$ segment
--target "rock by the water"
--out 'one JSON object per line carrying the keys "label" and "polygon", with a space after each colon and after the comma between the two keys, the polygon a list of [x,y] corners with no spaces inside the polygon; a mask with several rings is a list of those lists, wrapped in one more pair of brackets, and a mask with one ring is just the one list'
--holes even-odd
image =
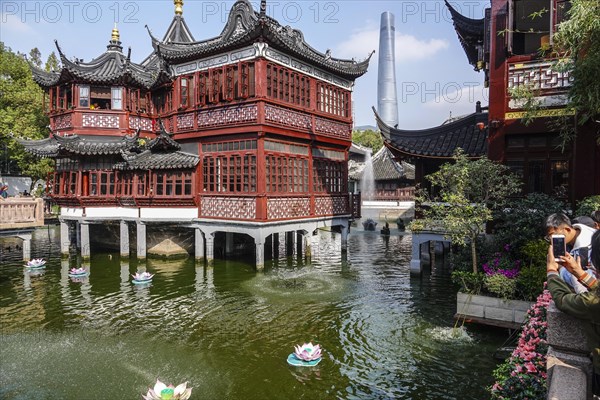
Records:
{"label": "rock by the water", "polygon": [[171,257],[186,257],[189,255],[186,249],[185,249],[170,239],[166,239],[164,240],[148,250],[147,253],[151,255],[170,258]]}

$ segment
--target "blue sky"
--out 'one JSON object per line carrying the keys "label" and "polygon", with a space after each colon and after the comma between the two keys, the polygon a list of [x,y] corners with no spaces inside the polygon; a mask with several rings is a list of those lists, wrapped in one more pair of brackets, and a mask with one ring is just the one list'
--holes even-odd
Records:
{"label": "blue sky", "polygon": [[[351,0],[337,1],[267,1],[267,13],[281,23],[301,30],[309,44],[321,52],[331,49],[333,57],[363,59],[373,50],[378,50],[380,14],[387,10],[395,14],[396,28],[396,72],[399,103],[399,128],[418,129],[439,125],[451,114],[454,116],[473,113],[477,99],[487,106],[488,92],[482,87],[483,75],[474,71],[468,63],[452,25],[451,18],[442,0],[408,1]],[[55,49],[53,40],[57,39],[67,57],[77,57],[88,61],[105,51],[114,23],[117,22],[124,48],[132,47],[132,61],[141,62],[151,51],[151,42],[143,25],[148,25],[155,36],[162,38],[174,14],[173,0],[129,1],[100,1],[76,0],[54,1],[19,1],[3,0],[0,4],[0,39],[14,51],[27,52],[37,46],[42,53],[43,61]],[[234,1],[215,1],[185,0],[184,17],[196,40],[203,40],[216,36],[221,32]],[[373,57],[367,74],[357,80],[353,96],[355,125],[375,125],[371,106],[377,105],[377,52]],[[451,0],[453,5],[464,14],[474,18],[482,18],[485,7],[489,6],[489,0],[481,1]],[[251,1],[257,11],[260,0]]]}

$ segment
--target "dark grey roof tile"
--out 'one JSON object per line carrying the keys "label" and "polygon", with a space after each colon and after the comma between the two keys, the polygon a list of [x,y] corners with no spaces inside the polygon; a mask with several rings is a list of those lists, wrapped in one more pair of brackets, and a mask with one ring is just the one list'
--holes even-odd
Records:
{"label": "dark grey roof tile", "polygon": [[[378,125],[387,147],[411,157],[420,158],[451,158],[458,147],[462,148],[469,157],[477,158],[485,156],[487,149],[487,142],[488,130],[487,125],[488,113],[475,113],[436,127],[422,130],[404,130],[391,127],[384,123],[374,109]],[[479,130],[478,123],[484,123],[484,128]]]}

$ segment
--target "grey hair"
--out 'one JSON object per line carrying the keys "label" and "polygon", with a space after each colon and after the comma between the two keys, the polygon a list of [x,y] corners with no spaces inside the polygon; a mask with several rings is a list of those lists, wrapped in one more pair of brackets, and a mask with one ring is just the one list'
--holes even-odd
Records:
{"label": "grey hair", "polygon": [[570,220],[565,214],[561,213],[554,213],[547,217],[546,222],[546,229],[557,229],[561,226],[567,226],[572,228],[572,225]]}

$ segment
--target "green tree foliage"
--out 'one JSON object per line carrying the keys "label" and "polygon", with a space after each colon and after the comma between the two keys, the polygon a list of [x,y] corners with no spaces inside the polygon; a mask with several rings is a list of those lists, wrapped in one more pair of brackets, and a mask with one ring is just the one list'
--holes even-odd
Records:
{"label": "green tree foliage", "polygon": [[421,190],[416,197],[416,201],[423,206],[423,218],[415,220],[411,225],[412,230],[434,229],[439,228],[456,244],[464,246],[471,245],[471,259],[474,274],[478,271],[477,238],[485,231],[485,224],[493,219],[493,213],[505,204],[507,198],[519,191],[519,178],[509,172],[507,167],[486,158],[471,160],[465,155],[463,150],[459,148],[454,155],[454,162],[442,165],[440,170],[426,177],[431,183],[432,187],[431,191]]}
{"label": "green tree foliage", "polygon": [[47,137],[48,118],[44,115],[42,106],[43,98],[43,93],[39,86],[33,81],[31,71],[27,63],[21,55],[14,53],[0,41],[0,147],[7,146],[11,161],[15,161],[20,169],[22,174],[30,176],[35,179],[44,179],[51,170],[51,160],[38,160],[25,152],[15,138],[22,138],[41,139]]}
{"label": "green tree foliage", "polygon": [[379,132],[368,129],[363,131],[352,131],[352,141],[357,144],[366,147],[371,148],[374,154],[378,151],[383,147],[383,138]]}
{"label": "green tree foliage", "polygon": [[574,217],[583,216],[590,216],[592,212],[600,210],[600,195],[596,195],[594,196],[590,196],[585,198],[576,204],[577,206]]}
{"label": "green tree foliage", "polygon": [[592,119],[597,119],[600,114],[600,69],[600,2],[596,0],[572,0],[570,9],[568,13],[568,19],[560,24],[558,31],[554,38],[557,48],[565,51],[572,64],[572,74],[574,81],[570,91],[570,104],[578,113],[579,123],[584,123]]}
{"label": "green tree foliage", "polygon": [[503,210],[496,217],[496,235],[501,242],[505,244],[509,244],[512,249],[518,249],[524,246],[528,242],[534,240],[543,238],[546,233],[545,224],[545,220],[550,214],[564,212],[565,208],[564,202],[549,195],[542,193],[530,193],[524,197],[511,199]]}
{"label": "green tree foliage", "polygon": [[44,69],[48,72],[53,71],[58,71],[60,68],[60,63],[54,51],[48,56]]}
{"label": "green tree foliage", "polygon": [[30,51],[29,56],[29,61],[38,68],[42,66],[41,53],[37,47],[35,47]]}

